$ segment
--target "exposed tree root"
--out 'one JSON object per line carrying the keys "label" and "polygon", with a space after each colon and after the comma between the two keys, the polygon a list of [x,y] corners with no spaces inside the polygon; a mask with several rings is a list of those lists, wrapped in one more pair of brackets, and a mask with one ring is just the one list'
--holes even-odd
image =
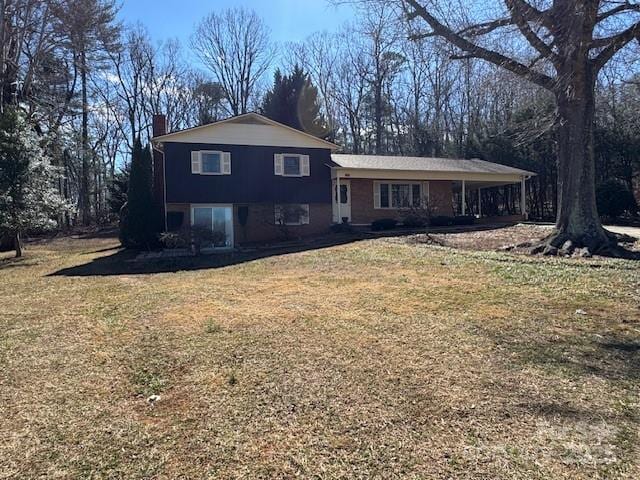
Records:
{"label": "exposed tree root", "polygon": [[620,243],[631,243],[635,241],[633,237],[613,233],[605,230],[605,236],[598,235],[575,238],[565,232],[556,230],[531,248],[530,253],[535,255],[540,254],[550,256],[575,257],[587,258],[595,255],[616,258],[640,259],[640,254],[625,249]]}

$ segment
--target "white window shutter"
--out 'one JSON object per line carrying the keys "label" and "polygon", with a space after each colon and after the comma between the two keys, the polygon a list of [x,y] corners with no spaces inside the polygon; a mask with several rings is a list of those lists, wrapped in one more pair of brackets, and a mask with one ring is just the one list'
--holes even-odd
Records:
{"label": "white window shutter", "polygon": [[227,152],[223,152],[222,155],[222,174],[229,175],[231,174],[231,153]]}
{"label": "white window shutter", "polygon": [[303,204],[305,205],[301,205],[301,206],[304,211],[304,212],[301,216],[301,224],[305,225],[309,224],[309,205],[307,204]]}
{"label": "white window shutter", "polygon": [[301,175],[304,176],[310,176],[310,167],[309,156],[307,155],[302,155],[301,158]]}
{"label": "white window shutter", "polygon": [[283,213],[282,210],[282,206],[280,205],[275,205],[274,208],[274,221],[276,225],[280,225],[282,222]]}
{"label": "white window shutter", "polygon": [[274,174],[282,176],[283,174],[284,167],[283,166],[283,155],[281,154],[275,154],[274,159]]}
{"label": "white window shutter", "polygon": [[381,208],[380,195],[380,183],[376,182],[374,182],[374,208]]}
{"label": "white window shutter", "polygon": [[423,206],[428,206],[430,201],[429,196],[429,183],[430,182],[426,181],[422,183],[421,199],[426,205]]}
{"label": "white window shutter", "polygon": [[198,151],[192,151],[191,154],[191,173],[194,174],[200,174],[201,172],[201,159],[200,152]]}

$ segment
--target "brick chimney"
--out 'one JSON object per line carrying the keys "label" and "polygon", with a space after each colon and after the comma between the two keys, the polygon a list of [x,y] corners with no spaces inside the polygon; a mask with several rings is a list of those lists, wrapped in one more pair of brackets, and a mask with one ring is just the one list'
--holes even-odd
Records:
{"label": "brick chimney", "polygon": [[[163,144],[153,141],[153,193],[154,203],[160,213],[161,211],[162,229],[166,230],[166,207],[165,202],[166,198],[165,189],[164,160]],[[167,119],[165,114],[154,114],[152,118],[152,135],[154,138],[167,134]]]}
{"label": "brick chimney", "polygon": [[166,115],[162,114],[154,114],[152,120],[152,131],[153,137],[156,137],[164,135],[167,133],[167,120]]}

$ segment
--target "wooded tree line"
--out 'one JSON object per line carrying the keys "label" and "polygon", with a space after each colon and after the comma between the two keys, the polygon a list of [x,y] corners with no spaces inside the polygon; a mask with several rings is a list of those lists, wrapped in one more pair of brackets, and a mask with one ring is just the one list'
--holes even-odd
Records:
{"label": "wooded tree line", "polygon": [[[127,164],[136,140],[149,141],[152,114],[167,113],[170,131],[198,125],[255,109],[339,143],[346,152],[480,158],[533,171],[539,175],[527,184],[532,216],[539,218],[553,218],[557,207],[557,131],[552,128],[557,121],[552,93],[510,71],[453,50],[450,42],[437,35],[416,35],[404,9],[407,2],[364,2],[351,22],[334,33],[311,33],[305,41],[276,46],[265,23],[253,12],[240,9],[213,12],[199,23],[187,46],[170,39],[160,43],[152,41],[144,26],[118,23],[115,0],[0,0],[0,109],[15,108],[21,112],[38,135],[43,149],[59,172],[55,185],[62,197],[73,206],[59,219],[62,226],[108,222],[126,199]],[[595,142],[597,182],[613,179],[629,190],[637,185],[640,171],[640,78],[637,67],[638,47],[633,46],[603,68],[598,76]],[[517,195],[508,188],[485,191],[486,212],[516,210]],[[474,34],[489,32],[497,25],[482,22],[482,16],[471,8],[464,14],[473,18]],[[630,2],[605,2],[622,15],[635,15]],[[297,109],[295,119],[282,118],[280,102]],[[284,101],[287,91],[298,92]]]}

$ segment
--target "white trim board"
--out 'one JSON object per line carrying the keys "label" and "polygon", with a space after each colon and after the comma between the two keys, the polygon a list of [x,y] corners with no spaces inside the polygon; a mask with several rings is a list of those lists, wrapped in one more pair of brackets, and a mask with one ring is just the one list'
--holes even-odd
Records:
{"label": "white trim board", "polygon": [[168,134],[153,138],[153,143],[162,143],[166,142],[235,145],[272,146],[303,148],[317,148],[335,150],[339,149],[337,145],[309,134],[274,121],[256,113],[248,113],[221,121]]}
{"label": "white trim board", "polygon": [[332,178],[339,176],[346,179],[351,178],[390,180],[412,180],[416,181],[421,180],[463,180],[470,181],[493,182],[519,183],[524,175],[487,173],[438,172],[430,171],[410,170],[406,171],[402,170],[388,170],[336,168],[332,169]]}

